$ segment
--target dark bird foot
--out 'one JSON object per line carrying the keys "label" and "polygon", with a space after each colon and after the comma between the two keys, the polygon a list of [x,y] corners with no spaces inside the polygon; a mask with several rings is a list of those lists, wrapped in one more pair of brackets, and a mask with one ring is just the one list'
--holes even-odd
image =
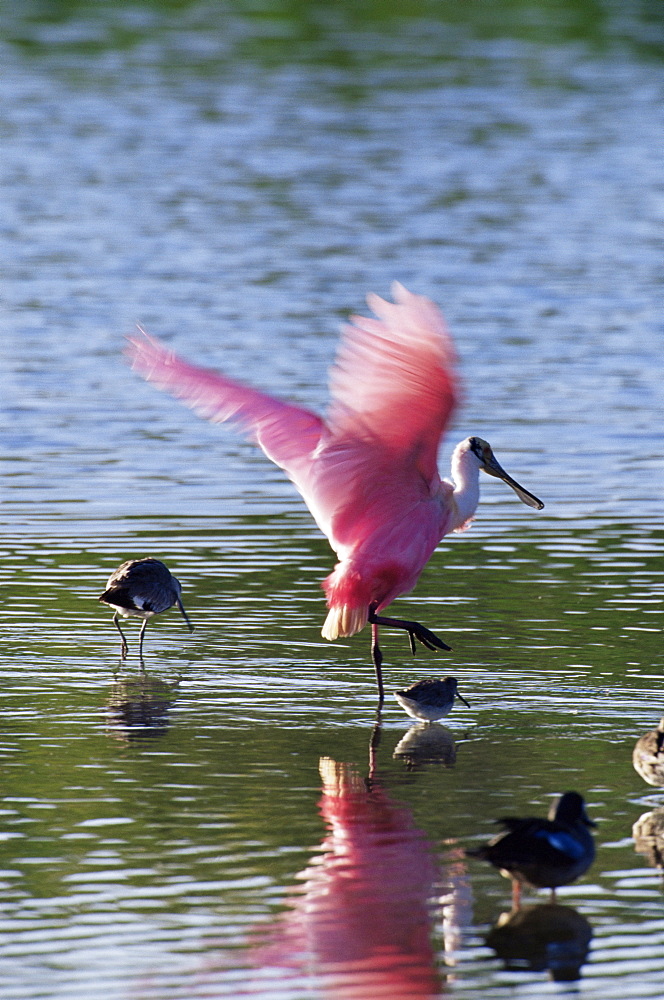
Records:
{"label": "dark bird foot", "polygon": [[431,651],[442,650],[451,652],[451,647],[445,643],[431,631],[418,622],[388,617],[379,616],[370,610],[368,620],[371,624],[388,626],[402,629],[408,633],[412,652],[416,653],[416,639]]}

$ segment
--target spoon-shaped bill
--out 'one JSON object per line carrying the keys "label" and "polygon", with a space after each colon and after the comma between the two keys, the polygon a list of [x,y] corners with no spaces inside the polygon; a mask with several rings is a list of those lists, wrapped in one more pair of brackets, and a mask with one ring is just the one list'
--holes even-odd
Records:
{"label": "spoon-shaped bill", "polygon": [[486,473],[501,480],[511,487],[522,502],[528,506],[538,510],[542,510],[545,504],[519,484],[505,471],[497,460],[492,452],[484,455],[483,468]]}

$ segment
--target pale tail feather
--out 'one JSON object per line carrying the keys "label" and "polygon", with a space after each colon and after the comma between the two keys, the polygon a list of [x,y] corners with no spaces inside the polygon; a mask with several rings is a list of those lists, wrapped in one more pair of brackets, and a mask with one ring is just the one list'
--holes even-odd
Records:
{"label": "pale tail feather", "polygon": [[368,623],[368,607],[354,607],[347,605],[330,608],[321,633],[324,638],[331,641],[341,637],[349,637],[360,631]]}

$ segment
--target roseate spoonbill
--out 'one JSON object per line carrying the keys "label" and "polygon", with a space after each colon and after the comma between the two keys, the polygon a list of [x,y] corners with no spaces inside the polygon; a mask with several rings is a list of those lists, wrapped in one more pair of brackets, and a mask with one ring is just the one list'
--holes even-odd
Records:
{"label": "roseate spoonbill", "polygon": [[639,738],[634,747],[632,760],[634,769],[649,784],[655,786],[664,786],[664,716],[660,721],[656,729],[650,731]]}
{"label": "roseate spoonbill", "polygon": [[547,819],[532,817],[519,818],[507,817],[497,821],[507,830],[480,848],[466,851],[467,855],[488,861],[513,881],[513,904],[518,907],[521,882],[536,887],[552,888],[552,898],[555,898],[555,888],[570,883],[582,875],[591,865],[595,856],[595,845],[588,828],[597,826],[587,815],[583,797],[578,792],[568,791],[552,804]]}
{"label": "roseate spoonbill", "polygon": [[456,678],[448,676],[441,679],[424,679],[403,690],[394,691],[395,698],[404,709],[412,718],[427,722],[438,720],[448,715],[452,708],[456,697],[470,708],[469,704],[458,691],[458,683]]}
{"label": "roseate spoonbill", "polygon": [[119,616],[144,618],[139,637],[139,656],[142,661],[144,635],[149,618],[166,611],[176,603],[191,632],[193,628],[181,601],[181,584],[170,572],[164,563],[151,557],[138,560],[130,560],[123,563],[111,574],[107,582],[105,592],[97,599],[115,609],[114,623],[122,638],[121,658],[126,659],[128,648],[126,638],[119,625]]}
{"label": "roseate spoonbill", "polygon": [[129,338],[128,354],[136,370],[149,381],[178,398],[211,422],[233,421],[291,478],[340,560],[324,583],[329,611],[321,634],[328,640],[355,635],[368,623],[372,625],[372,653],[381,704],[384,698],[378,630],[381,624],[406,630],[414,653],[416,639],[431,650],[451,648],[419,622],[380,616],[378,612],[413,587],[442,537],[469,525],[479,501],[479,469],[508,483],[524,503],[539,510],[544,504],[513,480],[500,466],[487,442],[471,436],[459,444],[452,455],[452,482],[440,480],[436,459],[438,445],[456,404],[458,396],[454,349],[440,311],[431,301],[393,283],[394,304],[370,293],[366,300],[378,319],[354,316],[345,333],[330,377],[332,402],[325,421],[305,408],[282,402],[212,371],[189,364],[140,329],[140,337]]}

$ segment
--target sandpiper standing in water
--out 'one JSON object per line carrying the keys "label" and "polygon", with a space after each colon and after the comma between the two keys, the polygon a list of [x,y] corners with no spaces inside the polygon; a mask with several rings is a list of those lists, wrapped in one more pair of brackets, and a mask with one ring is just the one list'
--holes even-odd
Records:
{"label": "sandpiper standing in water", "polygon": [[128,652],[127,640],[119,625],[119,616],[144,618],[139,637],[139,659],[143,659],[143,640],[149,618],[165,611],[176,603],[191,632],[193,627],[186,613],[181,600],[181,584],[170,572],[164,562],[151,558],[125,561],[114,571],[108,579],[105,592],[98,599],[116,610],[113,620],[122,638],[121,658],[125,659]]}
{"label": "sandpiper standing in water", "polygon": [[449,676],[439,679],[424,679],[405,689],[394,692],[395,698],[408,714],[413,718],[427,722],[435,721],[448,715],[452,708],[456,697],[470,708],[469,704],[458,691],[458,683],[456,678]]}

